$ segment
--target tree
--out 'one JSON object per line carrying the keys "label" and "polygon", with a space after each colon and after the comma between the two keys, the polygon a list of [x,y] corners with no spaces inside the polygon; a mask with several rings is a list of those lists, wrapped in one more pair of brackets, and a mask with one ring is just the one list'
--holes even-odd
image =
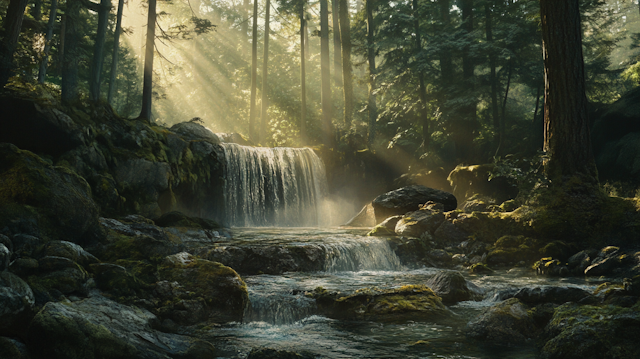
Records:
{"label": "tree", "polygon": [[107,26],[107,20],[111,7],[111,0],[101,0],[98,15],[98,26],[96,38],[94,45],[94,50],[89,83],[90,101],[94,102],[98,102],[100,95],[100,81],[104,59],[103,52],[104,54],[104,48]]}
{"label": "tree", "polygon": [[351,51],[351,29],[349,9],[349,0],[340,0],[339,9],[340,26],[342,50],[342,69],[343,87],[344,109],[344,123],[347,130],[350,126],[353,118],[353,83],[352,74]]}
{"label": "tree", "polygon": [[116,26],[114,34],[114,42],[112,56],[111,72],[109,84],[108,97],[107,102],[112,105],[115,91],[115,87],[116,77],[118,65],[119,41],[120,36],[122,32],[122,19],[124,0],[119,0],[116,19]]}
{"label": "tree", "polygon": [[258,0],[254,0],[252,30],[252,54],[251,77],[250,111],[249,130],[249,136],[253,141],[257,141],[255,130],[256,108],[255,104],[257,92],[257,49],[258,27]]}
{"label": "tree", "polygon": [[261,122],[259,136],[259,141],[261,142],[266,141],[266,127],[268,124],[268,88],[269,90],[268,81],[268,70],[269,48],[269,34],[270,30],[269,26],[270,18],[270,8],[271,4],[270,0],[266,0],[265,24],[264,47],[262,77],[262,100]]}
{"label": "tree", "polygon": [[61,95],[62,103],[68,105],[78,100],[78,70],[79,56],[80,26],[79,16],[80,18],[80,10],[82,6],[81,0],[67,0],[65,14],[64,48],[62,68]]}
{"label": "tree", "polygon": [[[423,146],[426,151],[430,145],[430,134],[429,117],[427,111],[427,96],[424,78],[424,76],[421,69],[417,69],[418,73],[419,97],[420,97],[419,112],[422,121],[422,128]],[[422,50],[422,40],[420,34],[420,17],[418,11],[418,0],[412,0],[413,13],[416,38],[416,50],[416,56],[419,57]]]}
{"label": "tree", "polygon": [[4,23],[3,34],[3,39],[0,45],[0,88],[4,87],[8,80],[12,72],[13,62],[13,57],[17,47],[18,39],[22,26],[27,0],[10,0]]}
{"label": "tree", "polygon": [[591,147],[588,120],[584,65],[582,50],[582,39],[579,0],[556,1],[552,0],[540,0],[540,9],[542,28],[545,87],[544,116],[544,149],[548,157],[545,167],[546,174],[553,183],[561,183],[563,178],[577,176],[591,182],[597,183],[597,175]]}
{"label": "tree", "polygon": [[153,80],[153,62],[155,45],[156,11],[156,0],[149,0],[148,5],[148,10],[147,31],[145,45],[145,56],[143,82],[142,106],[139,118],[140,119],[150,122],[152,117],[152,102]]}
{"label": "tree", "polygon": [[49,19],[47,24],[47,28],[45,38],[45,45],[42,58],[40,65],[38,76],[38,83],[44,84],[46,76],[47,67],[49,54],[52,46],[51,41],[52,41],[53,33],[54,26],[57,12],[58,0],[52,0],[51,5]]}
{"label": "tree", "polygon": [[333,139],[332,112],[331,91],[331,87],[330,83],[331,79],[329,65],[330,67],[329,41],[328,36],[329,31],[328,24],[328,7],[327,0],[320,0],[321,28],[321,71],[322,115],[322,122],[323,142],[327,147],[332,148],[334,140]]}
{"label": "tree", "polygon": [[339,0],[331,0],[332,4],[332,21],[333,33],[334,55],[334,84],[337,88],[342,86],[342,64],[341,43],[342,41],[341,36],[341,32],[339,18],[339,10],[340,12]]}
{"label": "tree", "polygon": [[301,114],[299,127],[300,131],[300,141],[303,145],[307,141],[306,116],[306,56],[305,46],[306,48],[305,39],[306,31],[305,6],[306,0],[301,2],[299,7],[300,31],[300,76],[301,98]]}
{"label": "tree", "polygon": [[375,138],[377,114],[377,108],[375,91],[376,87],[376,73],[375,50],[375,43],[374,34],[375,28],[373,14],[374,0],[366,0],[367,30],[367,53],[369,72],[368,110],[369,120],[369,132],[368,141],[371,146]]}

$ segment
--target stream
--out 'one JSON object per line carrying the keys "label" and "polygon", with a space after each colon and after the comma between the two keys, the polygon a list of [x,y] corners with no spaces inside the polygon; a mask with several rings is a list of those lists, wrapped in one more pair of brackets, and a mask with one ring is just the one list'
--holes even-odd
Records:
{"label": "stream", "polygon": [[540,276],[527,269],[498,270],[492,275],[472,275],[461,269],[466,279],[486,292],[482,301],[464,301],[448,307],[454,314],[451,318],[436,322],[410,321],[401,322],[341,321],[317,315],[315,300],[306,297],[303,293],[319,287],[348,294],[365,287],[392,288],[410,284],[425,284],[429,278],[442,269],[434,268],[412,268],[410,263],[401,264],[384,239],[365,236],[367,229],[339,228],[330,229],[308,228],[235,228],[233,243],[240,246],[285,245],[317,245],[325,248],[326,258],[324,270],[315,272],[288,272],[281,275],[259,275],[243,276],[248,288],[251,304],[242,323],[233,323],[213,328],[204,333],[204,337],[216,345],[221,358],[245,358],[252,348],[269,348],[299,352],[306,351],[324,358],[535,358],[536,350],[533,342],[523,346],[488,345],[465,338],[465,328],[468,322],[478,316],[483,309],[496,304],[495,294],[506,289],[536,286],[574,286],[592,290],[602,281],[590,281],[580,278],[551,278]]}

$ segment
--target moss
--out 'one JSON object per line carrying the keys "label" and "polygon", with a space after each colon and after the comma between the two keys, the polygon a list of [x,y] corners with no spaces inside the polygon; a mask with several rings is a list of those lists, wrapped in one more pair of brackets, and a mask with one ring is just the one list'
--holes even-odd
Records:
{"label": "moss", "polygon": [[476,274],[491,274],[495,272],[490,268],[490,267],[485,264],[481,263],[475,263],[468,268],[469,272],[469,273]]}
{"label": "moss", "polygon": [[367,232],[367,236],[395,236],[395,232],[382,225],[376,225],[368,234]]}

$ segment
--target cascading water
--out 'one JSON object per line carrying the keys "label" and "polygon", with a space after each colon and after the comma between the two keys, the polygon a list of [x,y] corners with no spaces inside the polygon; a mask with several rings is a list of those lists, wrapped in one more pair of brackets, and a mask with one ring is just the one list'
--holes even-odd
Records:
{"label": "cascading water", "polygon": [[222,147],[225,153],[226,165],[225,208],[227,225],[239,227],[281,226],[286,227],[316,226],[322,224],[321,211],[322,201],[327,192],[327,184],[324,166],[319,157],[310,148],[274,148],[252,147],[235,144],[223,143]]}

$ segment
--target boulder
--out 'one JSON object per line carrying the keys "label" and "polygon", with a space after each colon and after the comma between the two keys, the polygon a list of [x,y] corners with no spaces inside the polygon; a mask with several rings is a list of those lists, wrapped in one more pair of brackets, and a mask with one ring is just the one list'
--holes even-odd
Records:
{"label": "boulder", "polygon": [[[180,254],[170,257],[165,260],[158,270],[158,277],[159,281],[177,282],[182,289],[180,294],[171,298],[160,298],[164,300],[171,300],[178,305],[172,308],[166,308],[167,317],[177,322],[192,321],[189,324],[206,319],[219,323],[235,321],[241,322],[246,308],[249,304],[248,292],[246,285],[242,279],[234,270],[219,263],[192,257],[187,254]],[[189,315],[190,308],[197,308],[200,312],[200,302],[202,306],[201,316],[196,317]]]}
{"label": "boulder", "polygon": [[28,351],[26,345],[22,342],[17,339],[13,338],[5,337],[0,337],[0,358],[7,359],[28,359],[29,357]]}
{"label": "boulder", "polygon": [[86,142],[86,135],[90,130],[79,125],[68,116],[56,108],[29,100],[6,96],[0,96],[0,106],[3,110],[3,114],[0,118],[0,142],[12,143],[19,148],[56,157]]}
{"label": "boulder", "polygon": [[444,204],[444,211],[450,211],[456,209],[457,205],[457,199],[450,193],[418,185],[413,185],[394,190],[383,194],[375,198],[372,203],[377,224],[381,222],[388,217],[396,215],[403,215],[409,212],[415,211],[419,209],[421,205],[429,201]]}
{"label": "boulder", "polygon": [[569,302],[579,302],[591,296],[591,293],[583,289],[576,287],[540,286],[542,287],[530,287],[522,288],[515,292],[511,291],[505,291],[498,294],[501,299],[505,299],[513,297],[528,305],[536,305],[546,303],[563,304]]}
{"label": "boulder", "polygon": [[97,295],[87,299],[71,303],[61,303],[49,302],[36,315],[29,326],[27,338],[30,348],[36,357],[55,359],[78,359],[141,358],[150,359],[215,357],[215,349],[211,344],[189,337],[161,332],[153,329],[157,324],[157,317],[145,309],[126,306]]}
{"label": "boulder", "polygon": [[478,195],[485,197],[494,198],[499,203],[515,198],[518,193],[518,189],[514,180],[504,176],[492,176],[492,172],[496,169],[496,164],[492,164],[470,165],[472,166],[459,165],[449,173],[447,179],[453,189],[453,194],[459,199],[464,200]]}
{"label": "boulder", "polygon": [[255,145],[250,139],[246,138],[241,134],[239,133],[234,132],[232,133],[215,133],[218,138],[219,138],[221,142],[228,143],[234,143],[245,146],[255,146]]}
{"label": "boulder", "polygon": [[497,344],[521,344],[536,337],[538,330],[527,306],[515,298],[511,298],[487,309],[477,318],[468,323],[466,330],[467,336],[474,339]]}
{"label": "boulder", "polygon": [[423,285],[406,285],[398,288],[383,290],[375,288],[363,288],[350,295],[345,296],[329,293],[318,287],[310,296],[316,298],[319,311],[330,318],[345,320],[368,320],[401,321],[409,319],[434,320],[448,317],[450,313],[442,303],[441,299],[429,288]]}
{"label": "boulder", "polygon": [[56,241],[49,241],[45,246],[44,252],[44,256],[64,257],[85,267],[87,267],[91,264],[100,262],[97,258],[83,249],[80,245],[66,241]]}
{"label": "boulder", "polygon": [[2,271],[6,270],[9,266],[11,260],[12,252],[2,243],[0,243],[0,271]]}
{"label": "boulder", "polygon": [[219,137],[209,129],[198,123],[197,122],[203,121],[198,118],[195,118],[188,122],[183,122],[173,125],[170,129],[174,132],[180,135],[189,140],[195,140],[193,141],[203,140],[217,145],[221,142]]}
{"label": "boulder", "polygon": [[[22,150],[10,144],[0,144],[0,202],[4,204],[0,209],[0,228],[8,227],[12,233],[23,233],[37,236],[65,238],[72,242],[77,242],[92,230],[97,229],[98,219],[98,208],[92,199],[90,187],[84,179],[66,168],[52,166],[31,152]],[[29,227],[30,233],[25,231],[25,226]]]}
{"label": "boulder", "polygon": [[480,289],[471,284],[476,291],[470,289],[467,281],[458,271],[440,271],[433,277],[428,280],[426,284],[429,287],[441,298],[443,303],[449,305],[462,301],[475,300],[481,299],[482,295]]}
{"label": "boulder", "polygon": [[436,230],[443,222],[445,219],[444,213],[438,211],[423,209],[405,214],[396,224],[395,229],[396,234],[398,235],[410,237],[419,237],[426,232],[433,234]]}
{"label": "boulder", "polygon": [[30,286],[19,277],[12,273],[7,271],[2,271],[0,274],[0,332],[11,332],[14,326],[18,325],[31,315],[30,311],[34,308],[35,298]]}
{"label": "boulder", "polygon": [[347,222],[344,226],[353,227],[372,227],[376,225],[376,219],[373,207],[371,203],[369,203],[363,207],[358,214],[357,214]]}
{"label": "boulder", "polygon": [[317,357],[316,355],[306,352],[302,352],[300,353],[291,351],[271,349],[271,348],[252,349],[246,359],[313,359]]}
{"label": "boulder", "polygon": [[154,220],[156,225],[162,227],[184,227],[201,229],[210,230],[220,229],[222,227],[218,223],[212,220],[203,218],[195,217],[188,216],[180,212],[176,211],[173,211],[166,213]]}
{"label": "boulder", "polygon": [[539,357],[545,359],[585,359],[608,358],[630,359],[640,357],[640,347],[637,340],[640,336],[640,302],[629,308],[607,305],[603,306],[581,305],[574,303],[567,303],[556,308],[551,320],[544,330],[542,345]]}
{"label": "boulder", "polygon": [[156,217],[161,215],[162,211],[159,205],[160,193],[169,190],[169,180],[172,176],[170,163],[164,162],[158,162],[152,161],[142,158],[134,158],[119,162],[114,175],[115,179],[122,189],[122,194],[129,199],[131,199],[138,203],[139,207],[139,213],[151,217]]}
{"label": "boulder", "polygon": [[437,241],[445,243],[460,243],[468,239],[469,233],[461,229],[453,223],[446,219],[436,230],[433,234],[434,237]]}

